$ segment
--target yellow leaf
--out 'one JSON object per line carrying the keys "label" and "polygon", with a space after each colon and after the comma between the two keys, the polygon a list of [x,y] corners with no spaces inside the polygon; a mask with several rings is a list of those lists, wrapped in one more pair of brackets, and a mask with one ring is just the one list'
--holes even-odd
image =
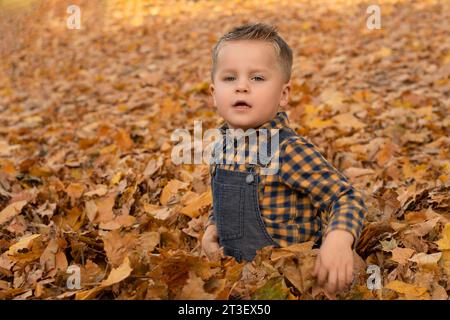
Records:
{"label": "yellow leaf", "polygon": [[180,104],[168,97],[167,97],[163,100],[161,108],[162,114],[162,118],[166,119],[171,117],[176,114],[180,113],[181,109]]}
{"label": "yellow leaf", "polygon": [[446,55],[448,56],[445,56],[444,60],[444,64],[450,63],[450,54]]}
{"label": "yellow leaf", "polygon": [[306,123],[307,126],[311,128],[323,128],[335,125],[334,121],[332,120],[321,120],[320,118],[316,118],[314,119],[308,123]]}
{"label": "yellow leaf", "polygon": [[313,105],[309,104],[304,107],[304,113],[309,116],[315,116],[318,112],[318,108],[317,108]]}
{"label": "yellow leaf", "polygon": [[381,49],[374,53],[377,58],[382,58],[391,56],[392,52],[391,48],[383,47]]}
{"label": "yellow leaf", "polygon": [[211,191],[206,191],[208,192],[205,192],[201,195],[196,197],[189,201],[185,207],[181,210],[181,213],[186,215],[192,218],[197,218],[200,214],[200,210],[205,207],[211,204],[212,202],[212,196]]}
{"label": "yellow leaf", "polygon": [[307,30],[310,29],[312,25],[311,22],[305,22],[307,21],[303,22],[301,25],[301,29],[303,30]]}
{"label": "yellow leaf", "polygon": [[100,149],[99,153],[102,155],[110,153],[115,152],[117,148],[115,144],[110,144],[112,145],[109,145]]}
{"label": "yellow leaf", "polygon": [[126,278],[130,275],[132,270],[128,256],[127,255],[124,259],[123,263],[117,268],[112,270],[109,275],[107,279],[101,282],[101,286],[109,286],[119,282],[125,279]]}
{"label": "yellow leaf", "polygon": [[128,110],[128,106],[124,104],[121,104],[117,106],[117,110],[121,112],[129,111]]}
{"label": "yellow leaf", "polygon": [[64,220],[70,228],[74,231],[78,231],[79,229],[83,224],[84,223],[85,215],[86,214],[84,210],[82,211],[77,207],[72,207],[68,212]]}
{"label": "yellow leaf", "polygon": [[420,287],[410,284],[398,280],[394,280],[385,286],[387,288],[395,291],[399,293],[404,294],[408,297],[423,298],[425,298],[427,294],[427,288]]}
{"label": "yellow leaf", "polygon": [[170,180],[164,188],[161,195],[160,200],[160,201],[162,205],[166,205],[173,200],[175,195],[177,194],[180,189],[186,189],[189,184],[190,183],[185,183],[181,181],[174,179],[175,180]]}
{"label": "yellow leaf", "polygon": [[9,255],[14,255],[18,253],[20,249],[21,250],[26,248],[28,249],[31,247],[32,243],[33,240],[41,236],[41,234],[35,234],[27,236],[26,236],[21,239],[16,243],[10,247],[7,253]]}
{"label": "yellow leaf", "polygon": [[201,93],[208,93],[209,87],[209,83],[207,82],[201,82],[196,84],[192,87],[191,91]]}
{"label": "yellow leaf", "polygon": [[442,252],[442,259],[440,262],[440,266],[441,264],[447,276],[450,276],[450,250],[445,250],[447,251]]}
{"label": "yellow leaf", "polygon": [[450,221],[448,224],[447,222],[442,233],[442,239],[439,240],[434,243],[438,244],[439,250],[450,250]]}
{"label": "yellow leaf", "polygon": [[339,114],[333,117],[333,119],[336,123],[338,125],[344,127],[348,127],[356,129],[360,129],[365,127],[366,125],[350,113],[342,113],[344,114]]}
{"label": "yellow leaf", "polygon": [[115,185],[120,182],[120,181],[122,177],[122,172],[117,172],[119,173],[116,173],[113,177],[110,182],[110,185]]}

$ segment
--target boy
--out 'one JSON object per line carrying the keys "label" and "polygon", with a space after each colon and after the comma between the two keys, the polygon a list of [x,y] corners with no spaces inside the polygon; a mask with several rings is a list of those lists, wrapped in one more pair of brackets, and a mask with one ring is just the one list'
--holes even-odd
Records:
{"label": "boy", "polygon": [[[226,136],[227,129],[258,129],[277,129],[279,144],[275,153],[280,161],[276,174],[260,175],[262,164],[250,165],[246,162],[242,164],[242,153],[232,153],[232,162],[213,164],[211,168],[213,205],[202,241],[203,252],[211,259],[218,256],[223,248],[223,254],[233,256],[238,260],[252,260],[258,250],[265,246],[284,247],[295,243],[313,240],[320,249],[314,269],[319,285],[327,284],[326,289],[331,292],[344,290],[353,280],[353,249],[360,234],[366,209],[360,193],[351,186],[346,178],[340,173],[319,153],[314,145],[289,127],[286,112],[279,110],[288,104],[292,63],[292,51],[274,28],[264,23],[245,25],[235,28],[221,38],[213,49],[212,57],[213,61],[210,90],[218,113],[226,121],[219,129]],[[328,227],[322,231],[321,212],[328,214]],[[235,145],[237,137],[231,136]],[[245,149],[245,161],[249,154]]]}

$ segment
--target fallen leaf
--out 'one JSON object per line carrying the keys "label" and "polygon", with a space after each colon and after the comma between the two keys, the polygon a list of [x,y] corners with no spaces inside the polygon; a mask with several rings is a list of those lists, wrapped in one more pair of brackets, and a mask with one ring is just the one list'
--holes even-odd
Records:
{"label": "fallen leaf", "polygon": [[70,198],[76,199],[81,197],[85,189],[84,185],[79,183],[71,183],[66,189],[66,191]]}
{"label": "fallen leaf", "polygon": [[397,292],[405,295],[405,298],[410,299],[429,299],[430,297],[428,293],[426,288],[418,287],[414,285],[403,282],[398,280],[394,280],[389,283],[385,286],[385,288],[393,290]]}
{"label": "fallen leaf", "polygon": [[439,250],[450,250],[450,222],[444,226],[444,230],[442,232],[442,239],[439,240],[434,243],[438,244]]}
{"label": "fallen leaf", "polygon": [[406,264],[408,260],[408,258],[410,258],[415,251],[413,249],[407,248],[401,248],[397,247],[392,250],[392,260],[397,262],[400,264]]}
{"label": "fallen leaf", "polygon": [[189,274],[189,278],[186,285],[182,289],[178,299],[189,300],[193,299],[194,300],[211,300],[216,299],[214,295],[206,292],[204,288],[204,281],[193,272],[191,271]]}
{"label": "fallen leaf", "polygon": [[19,201],[12,203],[5,208],[0,212],[0,225],[6,222],[7,222],[20,213],[22,209],[28,202],[29,201],[24,200],[23,201]]}
{"label": "fallen leaf", "polygon": [[427,254],[422,252],[416,254],[409,259],[408,260],[416,263],[421,266],[426,265],[435,265],[440,259],[442,255],[442,253]]}
{"label": "fallen leaf", "polygon": [[200,214],[202,208],[204,208],[212,203],[212,195],[210,191],[208,191],[190,200],[185,207],[182,208],[180,212],[192,218],[197,218]]}
{"label": "fallen leaf", "polygon": [[30,249],[33,241],[38,238],[41,237],[41,234],[33,234],[21,238],[18,242],[11,246],[7,252],[8,255],[14,255],[18,253],[20,251],[24,249]]}
{"label": "fallen leaf", "polygon": [[131,268],[129,258],[125,257],[121,265],[111,271],[107,279],[103,280],[98,287],[88,290],[77,292],[75,298],[77,300],[83,300],[90,299],[94,298],[96,294],[97,294],[105,288],[112,285],[120,282],[128,277],[131,273],[133,269]]}
{"label": "fallen leaf", "polygon": [[189,184],[178,180],[170,180],[164,188],[161,195],[160,200],[160,201],[162,205],[166,205],[170,202],[171,203],[173,202],[179,190],[184,189],[186,189]]}

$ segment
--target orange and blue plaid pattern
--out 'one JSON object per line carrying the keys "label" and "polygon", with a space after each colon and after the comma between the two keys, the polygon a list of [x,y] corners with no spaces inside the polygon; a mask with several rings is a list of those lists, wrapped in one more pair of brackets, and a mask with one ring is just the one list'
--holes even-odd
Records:
{"label": "orange and blue plaid pattern", "polygon": [[[317,242],[322,236],[335,229],[346,230],[354,236],[353,249],[359,238],[367,209],[364,203],[362,194],[351,185],[346,177],[342,174],[322,156],[315,145],[305,138],[297,134],[281,142],[275,154],[279,158],[278,170],[276,174],[268,175],[260,175],[260,180],[258,196],[261,214],[267,230],[274,240],[282,247],[301,242],[310,241]],[[250,151],[247,143],[237,144],[234,138],[234,152],[225,153],[224,161],[218,164],[218,168],[230,170],[246,171]],[[279,111],[275,118],[256,129],[280,129],[284,127],[289,128],[287,114],[283,111]],[[224,138],[224,151],[227,150],[226,139],[226,130],[229,126],[225,123],[220,128]],[[207,226],[214,222],[213,208],[210,209]],[[240,152],[239,148],[244,146],[245,150]],[[212,172],[214,164],[210,166]]]}

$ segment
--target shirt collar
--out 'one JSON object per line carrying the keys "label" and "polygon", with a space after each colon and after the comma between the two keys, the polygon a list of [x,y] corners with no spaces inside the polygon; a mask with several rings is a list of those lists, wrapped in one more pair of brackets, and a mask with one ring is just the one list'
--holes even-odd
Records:
{"label": "shirt collar", "polygon": [[[266,122],[260,126],[256,128],[254,128],[255,130],[264,129],[270,130],[271,129],[280,129],[289,125],[289,122],[288,117],[285,111],[279,111],[274,118]],[[229,127],[227,123],[225,121],[219,128],[222,134],[226,134],[226,130],[230,128]]]}

